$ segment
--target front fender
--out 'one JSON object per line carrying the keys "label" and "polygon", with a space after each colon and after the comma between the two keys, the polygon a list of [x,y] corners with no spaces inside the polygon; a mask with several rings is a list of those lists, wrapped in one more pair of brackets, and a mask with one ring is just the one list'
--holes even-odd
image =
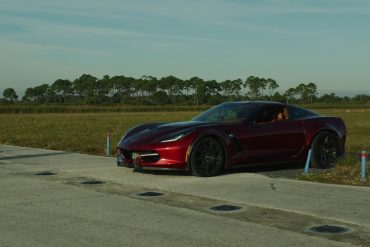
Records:
{"label": "front fender", "polygon": [[123,140],[123,139],[127,138],[141,131],[149,128],[153,128],[163,124],[165,124],[168,122],[162,122],[160,123],[147,123],[135,126],[129,129],[128,130],[122,137],[118,143],[118,147]]}
{"label": "front fender", "polygon": [[190,165],[190,156],[196,143],[200,141],[202,138],[207,137],[214,137],[222,145],[225,152],[225,167],[226,169],[229,165],[229,147],[231,142],[230,139],[226,133],[224,135],[215,130],[205,130],[201,132],[200,131],[198,136],[194,139],[188,148],[186,156],[187,155],[188,156],[186,162],[187,160],[187,170],[189,171],[191,170]]}

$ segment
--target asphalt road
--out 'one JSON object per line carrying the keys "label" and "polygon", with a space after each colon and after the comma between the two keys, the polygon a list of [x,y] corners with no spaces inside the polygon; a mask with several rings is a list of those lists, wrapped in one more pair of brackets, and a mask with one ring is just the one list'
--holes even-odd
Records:
{"label": "asphalt road", "polygon": [[[108,158],[55,151],[0,145],[0,246],[253,246],[370,246],[370,188],[320,184],[283,178],[287,176],[292,178],[299,170],[293,167],[253,169],[246,169],[229,172],[220,176],[209,178],[201,178],[190,176],[186,173],[170,172],[135,172],[127,168],[116,167],[114,158]],[[336,225],[349,227],[350,231],[346,233],[334,234],[312,233],[307,228],[317,225]],[[208,208],[220,205],[234,205],[242,208],[233,212],[215,212]],[[142,197],[137,194],[148,191],[164,193],[157,197]],[[91,179],[102,181],[105,184],[80,184]],[[56,174],[47,176],[38,176],[34,173],[47,171]]]}

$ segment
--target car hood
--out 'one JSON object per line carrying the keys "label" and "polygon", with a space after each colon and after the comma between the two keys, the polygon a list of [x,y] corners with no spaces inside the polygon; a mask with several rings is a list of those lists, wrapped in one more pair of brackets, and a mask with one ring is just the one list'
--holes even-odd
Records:
{"label": "car hood", "polygon": [[148,144],[158,142],[166,136],[179,132],[191,130],[196,128],[211,125],[215,125],[206,122],[196,121],[185,121],[187,122],[164,123],[157,123],[141,125],[134,128],[125,135],[120,141],[118,146],[121,146],[131,144]]}

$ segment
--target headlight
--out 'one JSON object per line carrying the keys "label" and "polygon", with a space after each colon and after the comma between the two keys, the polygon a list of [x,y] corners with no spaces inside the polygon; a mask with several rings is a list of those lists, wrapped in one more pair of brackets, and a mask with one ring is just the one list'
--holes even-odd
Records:
{"label": "headlight", "polygon": [[192,133],[194,131],[186,131],[188,132],[184,132],[173,134],[174,135],[169,135],[163,138],[160,142],[163,143],[178,141],[178,140],[182,139]]}

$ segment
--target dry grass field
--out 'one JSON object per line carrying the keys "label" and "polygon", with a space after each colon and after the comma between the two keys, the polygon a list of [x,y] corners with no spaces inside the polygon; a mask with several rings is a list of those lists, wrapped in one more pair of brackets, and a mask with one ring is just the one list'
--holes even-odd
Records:
{"label": "dry grass field", "polygon": [[[0,114],[0,143],[4,144],[43,148],[91,154],[104,155],[106,142],[106,130],[110,128],[113,148],[125,131],[129,128],[138,124],[148,122],[164,122],[183,121],[188,120],[195,116],[199,112],[127,112],[125,113],[60,113],[56,114],[52,113],[38,114]],[[347,138],[346,151],[359,153],[363,149],[370,149],[370,111],[338,109],[320,109],[316,111],[326,115],[342,117],[346,124],[348,134]],[[359,184],[358,174],[359,164],[357,160],[352,158],[347,158],[339,163],[337,167],[323,173],[314,174],[304,178],[305,179],[320,181],[345,183],[352,184]],[[112,147],[111,153],[115,152]]]}
{"label": "dry grass field", "polygon": [[135,113],[132,112],[128,113],[87,113],[33,114],[0,114],[0,143],[14,145],[60,150],[90,154],[104,155],[106,146],[106,130],[110,128],[112,148],[117,143],[121,136],[125,133],[127,129],[141,123],[150,122],[167,122],[189,120],[197,113],[193,112],[155,112]]}
{"label": "dry grass field", "polygon": [[357,152],[361,152],[362,149],[370,149],[370,110],[355,110],[337,109],[333,109],[327,110],[323,109],[321,110],[317,110],[319,113],[330,116],[334,116],[341,117],[344,121],[346,125],[347,129],[346,151]]}

